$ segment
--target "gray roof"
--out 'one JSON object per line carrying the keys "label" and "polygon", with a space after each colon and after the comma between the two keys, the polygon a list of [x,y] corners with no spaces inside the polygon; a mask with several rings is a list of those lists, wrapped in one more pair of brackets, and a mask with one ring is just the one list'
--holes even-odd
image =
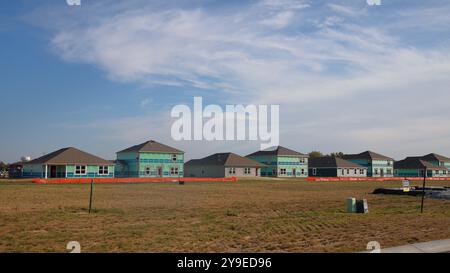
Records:
{"label": "gray roof", "polygon": [[51,153],[45,155],[39,158],[23,163],[23,165],[34,165],[38,164],[57,165],[78,164],[93,165],[115,165],[111,161],[103,159],[94,155],[88,153],[72,147],[67,147],[69,148],[64,148]]}
{"label": "gray roof", "polygon": [[145,142],[128,148],[118,152],[118,153],[133,152],[152,152],[171,153],[185,153],[182,151],[177,149],[160,143],[152,140]]}
{"label": "gray roof", "polygon": [[282,146],[276,146],[270,148],[247,155],[247,157],[250,156],[265,156],[269,155],[282,156],[295,156],[308,157],[308,155],[303,154],[299,152],[286,148]]}
{"label": "gray roof", "polygon": [[422,157],[423,160],[430,161],[448,162],[450,162],[450,158],[434,153],[432,153],[427,155],[426,155]]}
{"label": "gray roof", "polygon": [[338,157],[336,156],[323,156],[325,157],[321,157],[311,158],[309,161],[309,167],[314,168],[351,168],[366,169],[365,167]]}
{"label": "gray roof", "polygon": [[376,160],[387,160],[394,161],[394,159],[377,153],[371,151],[367,151],[357,154],[346,154],[341,157],[347,160],[357,159]]}
{"label": "gray roof", "polygon": [[425,169],[425,166],[427,169],[434,170],[447,170],[445,167],[437,166],[430,163],[422,159],[422,157],[408,157],[403,160],[395,162],[394,165],[394,169]]}
{"label": "gray roof", "polygon": [[190,166],[214,166],[237,167],[261,167],[265,166],[265,165],[251,159],[232,153],[217,153],[201,159],[197,159],[191,160],[185,163],[185,165]]}

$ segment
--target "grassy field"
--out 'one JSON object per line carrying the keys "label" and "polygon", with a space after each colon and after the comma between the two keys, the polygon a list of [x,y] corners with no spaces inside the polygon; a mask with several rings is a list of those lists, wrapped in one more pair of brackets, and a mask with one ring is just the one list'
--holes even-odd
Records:
{"label": "grassy field", "polygon": [[[364,251],[368,241],[376,240],[386,247],[433,240],[450,238],[450,201],[426,199],[425,214],[419,214],[420,198],[414,197],[371,195],[376,187],[399,187],[401,182],[307,182],[303,180],[263,180],[255,181],[245,180],[234,183],[189,183],[185,185],[169,184],[136,184],[96,185],[94,191],[94,213],[89,215],[87,211],[89,192],[89,185],[38,185],[23,181],[0,181],[0,252],[66,252],[66,244],[70,241],[80,241],[83,252],[333,252]],[[365,215],[345,214],[345,197],[368,198],[370,214]],[[430,182],[430,184],[450,186],[450,182]]]}

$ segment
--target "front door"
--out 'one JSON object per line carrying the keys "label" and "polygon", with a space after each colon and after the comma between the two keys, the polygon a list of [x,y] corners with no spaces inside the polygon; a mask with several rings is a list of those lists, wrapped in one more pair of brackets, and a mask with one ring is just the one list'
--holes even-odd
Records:
{"label": "front door", "polygon": [[50,169],[50,178],[56,178],[57,176],[57,166],[51,166]]}
{"label": "front door", "polygon": [[295,177],[296,177],[296,169],[292,169],[292,176]]}
{"label": "front door", "polygon": [[381,177],[384,177],[384,169],[381,169],[380,174]]}
{"label": "front door", "polygon": [[162,167],[158,167],[157,170],[158,177],[162,177],[163,175],[162,171]]}

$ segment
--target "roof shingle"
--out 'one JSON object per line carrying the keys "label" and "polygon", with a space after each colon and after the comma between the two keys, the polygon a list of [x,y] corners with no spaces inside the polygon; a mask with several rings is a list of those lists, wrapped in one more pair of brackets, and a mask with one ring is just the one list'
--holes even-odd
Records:
{"label": "roof shingle", "polygon": [[247,157],[250,156],[265,156],[269,155],[280,156],[295,156],[308,157],[308,155],[303,154],[299,152],[286,148],[282,146],[276,146],[270,148],[247,155]]}
{"label": "roof shingle", "polygon": [[50,165],[51,164],[58,165],[75,164],[98,165],[115,165],[110,161],[106,160],[96,156],[80,150],[72,147],[67,147],[69,148],[64,148],[51,153],[45,155],[39,158],[23,163],[25,165],[46,164]]}
{"label": "roof shingle", "polygon": [[185,153],[182,151],[177,149],[160,143],[152,140],[145,142],[128,148],[118,152],[118,153],[133,152],[152,152],[171,153]]}

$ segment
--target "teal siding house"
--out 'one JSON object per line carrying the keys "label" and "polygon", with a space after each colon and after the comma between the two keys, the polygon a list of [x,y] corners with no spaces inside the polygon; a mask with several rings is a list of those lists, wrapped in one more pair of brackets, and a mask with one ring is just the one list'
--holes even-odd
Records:
{"label": "teal siding house", "polygon": [[36,159],[23,163],[22,176],[24,178],[106,178],[114,178],[114,163],[72,147],[64,148],[48,154]]}
{"label": "teal siding house", "polygon": [[424,177],[425,169],[427,173],[427,177],[449,177],[449,171],[446,167],[433,164],[427,161],[423,160],[423,157],[407,157],[406,159],[399,161],[395,162],[395,176],[400,177]]}
{"label": "teal siding house", "polygon": [[423,160],[428,162],[436,166],[439,166],[447,168],[448,171],[450,171],[450,158],[438,154],[432,153],[422,157]]}
{"label": "teal siding house", "polygon": [[267,166],[262,167],[260,172],[261,176],[270,177],[308,177],[308,158],[309,156],[287,148],[281,146],[277,146],[253,153],[246,156],[246,157],[256,161]]}
{"label": "teal siding house", "polygon": [[394,177],[394,159],[371,151],[367,151],[359,154],[347,154],[342,156],[342,158],[349,161],[360,165],[367,168],[367,177]]}
{"label": "teal siding house", "polygon": [[128,148],[117,153],[116,167],[115,177],[127,177],[150,178],[159,177],[183,177],[184,173],[183,164],[184,166],[184,152],[175,148],[151,140]]}

